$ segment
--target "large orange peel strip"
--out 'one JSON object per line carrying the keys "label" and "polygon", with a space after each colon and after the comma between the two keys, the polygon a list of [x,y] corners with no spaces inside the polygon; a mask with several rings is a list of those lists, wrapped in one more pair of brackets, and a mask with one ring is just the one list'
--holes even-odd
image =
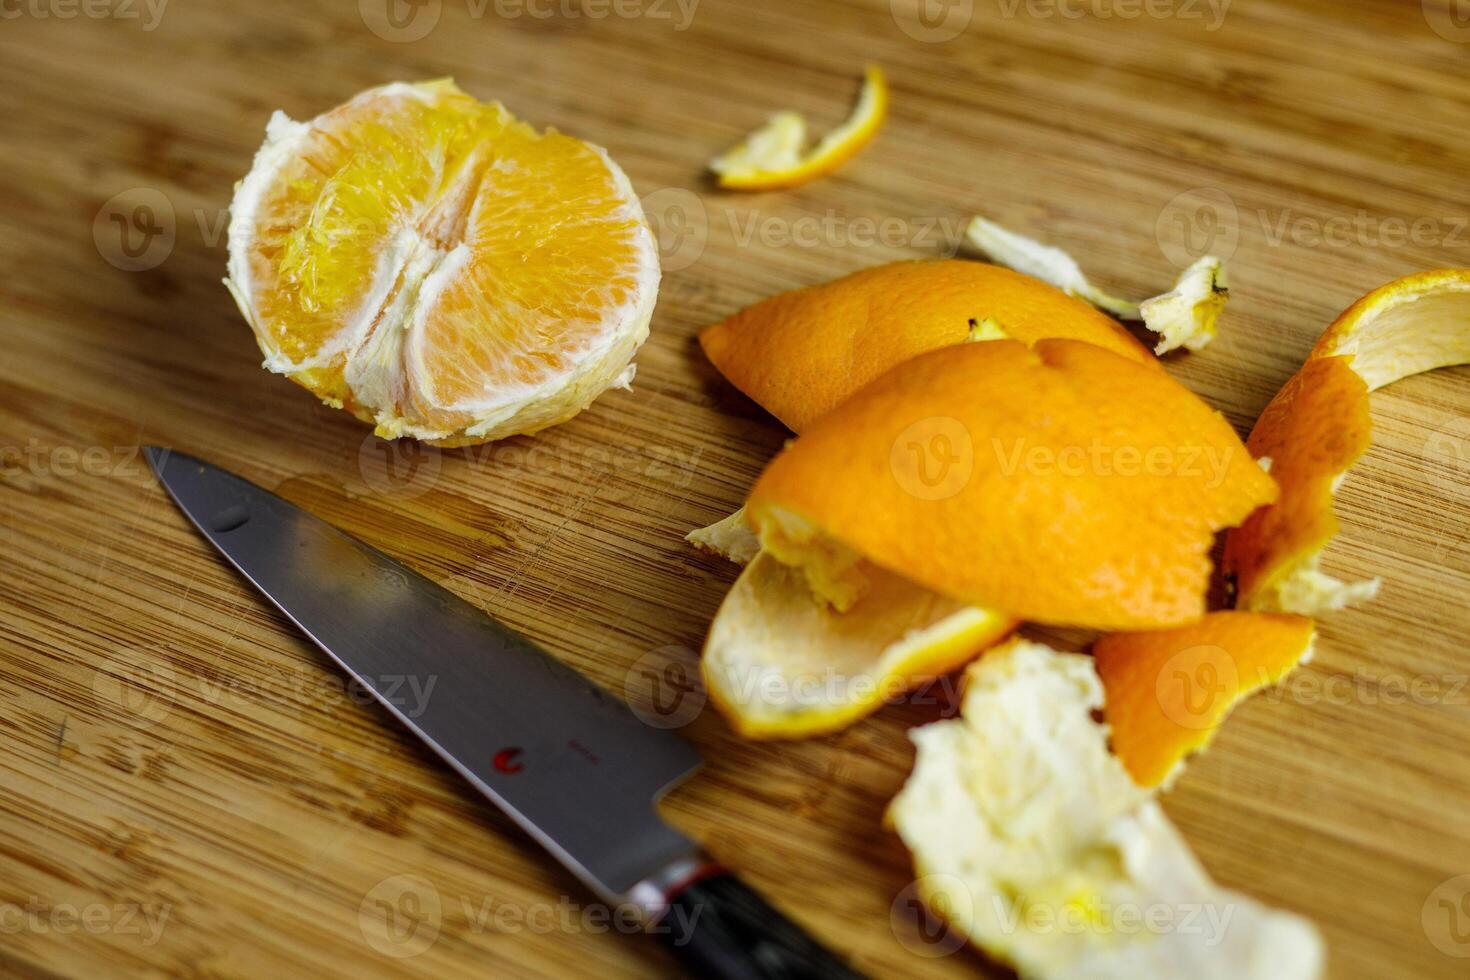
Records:
{"label": "large orange peel strip", "polygon": [[1106,693],[1106,718],[1112,731],[1112,748],[1140,786],[1153,787],[1167,784],[1177,773],[1188,755],[1204,750],[1233,708],[1251,694],[1284,678],[1296,665],[1310,659],[1315,634],[1312,620],[1302,616],[1234,611],[1211,612],[1197,623],[1173,629],[1109,634],[1098,639],[1093,649],[1095,666]]}
{"label": "large orange peel strip", "polygon": [[702,671],[708,696],[741,735],[752,738],[803,738],[839,730],[876,710],[887,701],[954,670],[1011,632],[1017,624],[1011,618],[949,599],[879,569],[869,569],[870,589],[849,611],[839,614],[814,599],[799,573],[764,552],[753,557],[725,599],[711,627],[702,658]]}
{"label": "large orange peel strip", "polygon": [[896,365],[927,351],[975,340],[1010,338],[1029,344],[1045,338],[1068,338],[1087,341],[1142,364],[1156,365],[1155,357],[1117,322],[1086,304],[1032,277],[994,265],[962,260],[891,262],[824,284],[786,293],[762,301],[701,332],[699,340],[707,356],[728,380],[794,431],[801,432],[863,386]]}
{"label": "large orange peel strip", "polygon": [[887,116],[889,91],[884,74],[877,65],[869,65],[865,72],[863,86],[850,118],[811,148],[807,149],[807,124],[804,117],[794,112],[781,112],[735,147],[713,160],[710,165],[721,187],[738,190],[769,190],[797,186],[832,172],[855,155],[872,140]]}
{"label": "large orange peel strip", "polygon": [[[889,821],[913,855],[919,893],[933,912],[989,956],[1015,967],[1021,977],[1042,980],[1133,980],[1149,977],[1219,980],[1312,980],[1323,973],[1324,943],[1309,922],[1215,885],[1147,789],[1137,786],[1108,748],[1107,727],[1094,721],[1104,694],[1090,658],[1015,639],[988,653],[967,670],[962,717],[917,728],[909,734],[918,749],[913,772],[889,809]],[[1179,920],[1136,928],[1145,909],[1191,916],[1192,929]]]}
{"label": "large orange peel strip", "polygon": [[1263,412],[1246,444],[1255,457],[1270,460],[1270,471],[1280,485],[1281,497],[1227,536],[1223,565],[1235,582],[1237,606],[1246,609],[1318,615],[1371,597],[1378,590],[1377,580],[1346,584],[1319,570],[1322,552],[1339,529],[1333,506],[1334,491],[1371,442],[1370,392],[1414,373],[1470,362],[1470,269],[1426,272],[1389,283],[1358,300],[1323,334],[1296,375],[1289,380]]}
{"label": "large orange peel strip", "polygon": [[1030,347],[1009,339],[942,348],[901,363],[806,430],[771,463],[750,494],[746,510],[765,550],[803,571],[813,592],[839,609],[848,608],[865,590],[864,560],[969,604],[1037,622],[1103,629],[1143,629],[1185,624],[1204,615],[1213,536],[1276,498],[1275,484],[1251,458],[1226,420],[1163,372],[1081,341],[1043,340]]}
{"label": "large orange peel strip", "polygon": [[1215,256],[1203,256],[1185,270],[1170,291],[1137,303],[1110,294],[1089,282],[1076,260],[1062,250],[1031,239],[977,216],[967,229],[967,242],[977,251],[996,262],[1028,274],[1126,320],[1141,321],[1146,328],[1160,337],[1153,351],[1160,355],[1181,347],[1196,352],[1209,344],[1217,334],[1217,323],[1229,295],[1223,261]]}

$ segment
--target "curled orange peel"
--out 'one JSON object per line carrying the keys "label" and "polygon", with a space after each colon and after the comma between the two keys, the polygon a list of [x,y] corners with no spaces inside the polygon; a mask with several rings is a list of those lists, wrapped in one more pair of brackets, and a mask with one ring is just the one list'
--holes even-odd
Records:
{"label": "curled orange peel", "polygon": [[1246,443],[1254,457],[1270,460],[1270,471],[1281,487],[1281,496],[1228,535],[1222,565],[1235,584],[1237,608],[1318,615],[1373,597],[1379,581],[1345,583],[1319,570],[1322,553],[1339,529],[1332,505],[1336,489],[1371,443],[1370,392],[1415,373],[1470,362],[1470,268],[1422,273],[1391,282],[1356,301],[1323,334],[1296,375],[1289,380],[1263,412]]}
{"label": "curled orange peel", "polygon": [[1314,638],[1314,622],[1303,616],[1233,611],[1210,613],[1198,622],[1174,629],[1108,634],[1098,639],[1093,648],[1095,666],[1106,693],[1105,716],[1111,728],[1112,747],[1138,785],[1153,788],[1171,782],[1188,756],[1205,748],[1234,707],[1254,692],[1279,682],[1297,665],[1310,659]]}
{"label": "curled orange peel", "polygon": [[713,160],[710,165],[721,187],[737,190],[769,190],[797,186],[834,171],[871,141],[886,118],[889,101],[889,89],[883,71],[875,64],[866,68],[862,89],[850,117],[811,148],[807,150],[807,122],[801,114],[789,111],[779,113],[739,144]]}

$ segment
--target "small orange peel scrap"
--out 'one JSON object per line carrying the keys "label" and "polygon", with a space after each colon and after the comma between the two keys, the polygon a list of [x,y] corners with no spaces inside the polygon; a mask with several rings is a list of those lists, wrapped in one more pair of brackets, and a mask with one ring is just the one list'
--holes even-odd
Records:
{"label": "small orange peel scrap", "polygon": [[1112,748],[1140,787],[1167,786],[1190,754],[1204,750],[1233,708],[1254,692],[1279,682],[1297,665],[1310,659],[1315,634],[1313,621],[1303,616],[1235,611],[1211,612],[1199,622],[1168,630],[1116,633],[1102,636],[1092,648],[1097,671],[1106,693],[1106,718],[1111,728]]}
{"label": "small orange peel scrap", "polygon": [[1165,373],[1082,341],[1052,339],[1029,346],[1009,339],[958,345],[924,353],[889,371],[807,429],[770,464],[750,494],[746,512],[764,550],[803,572],[813,593],[840,611],[853,606],[867,587],[867,562],[967,603],[1035,622],[1109,630],[1160,628],[1194,622],[1204,614],[1213,536],[1277,497],[1276,484],[1250,456],[1226,420]]}
{"label": "small orange peel scrap", "polygon": [[868,65],[855,109],[846,121],[808,150],[807,120],[799,113],[788,111],[779,113],[735,147],[711,161],[710,169],[716,174],[719,186],[729,189],[754,191],[787,188],[803,184],[832,172],[855,155],[873,139],[886,118],[889,100],[889,87],[882,71],[877,65]]}
{"label": "small orange peel scrap", "polygon": [[1336,489],[1371,443],[1370,392],[1403,378],[1440,367],[1470,363],[1470,268],[1425,272],[1391,282],[1358,300],[1323,334],[1303,365],[1265,409],[1246,443],[1254,457],[1270,460],[1270,471],[1281,487],[1280,500],[1258,512],[1227,537],[1222,567],[1235,581],[1237,607],[1250,610],[1290,612],[1314,616],[1371,598],[1379,588],[1377,580],[1347,584],[1319,570],[1322,552],[1339,530],[1332,503]]}
{"label": "small orange peel scrap", "polygon": [[1154,352],[1161,355],[1177,348],[1200,351],[1215,338],[1219,319],[1229,295],[1223,261],[1215,256],[1203,256],[1185,270],[1170,291],[1137,303],[1110,294],[1089,282],[1075,259],[1062,250],[1020,235],[983,217],[974,217],[966,233],[970,246],[995,262],[1028,274],[1125,320],[1142,322],[1145,328],[1159,336]]}

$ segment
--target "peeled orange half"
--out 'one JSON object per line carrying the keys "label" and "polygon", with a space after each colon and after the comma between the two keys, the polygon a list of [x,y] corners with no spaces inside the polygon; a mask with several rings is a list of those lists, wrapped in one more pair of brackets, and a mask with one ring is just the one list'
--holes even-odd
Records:
{"label": "peeled orange half", "polygon": [[230,213],[228,286],[254,331],[269,370],[287,375],[325,401],[371,423],[382,437],[412,436],[443,445],[461,445],[529,432],[569,419],[609,387],[630,380],[630,358],[646,337],[660,279],[655,243],[627,177],[601,148],[551,130],[539,132],[494,103],[480,103],[446,80],[375,88],[306,123],[275,114],[249,174],[238,184]]}

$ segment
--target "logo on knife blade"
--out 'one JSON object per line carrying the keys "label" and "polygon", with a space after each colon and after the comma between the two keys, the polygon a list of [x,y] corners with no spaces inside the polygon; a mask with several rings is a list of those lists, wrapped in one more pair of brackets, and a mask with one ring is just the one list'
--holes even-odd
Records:
{"label": "logo on knife blade", "polygon": [[518,747],[508,747],[497,752],[493,758],[492,763],[495,769],[502,774],[512,774],[519,773],[524,769],[524,765],[516,761],[524,751]]}

